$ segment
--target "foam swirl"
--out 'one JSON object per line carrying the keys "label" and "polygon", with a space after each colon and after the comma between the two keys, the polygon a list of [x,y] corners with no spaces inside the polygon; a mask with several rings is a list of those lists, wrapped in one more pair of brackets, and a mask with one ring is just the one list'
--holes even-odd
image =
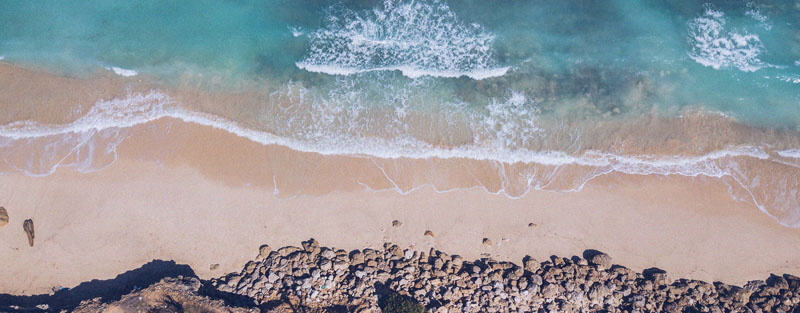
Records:
{"label": "foam swirl", "polygon": [[727,30],[726,25],[726,19],[723,12],[716,10],[711,5],[706,5],[703,15],[695,18],[689,23],[689,41],[692,46],[689,56],[699,64],[716,69],[731,67],[747,72],[754,72],[766,66],[759,56],[763,52],[764,47],[759,37],[755,34],[745,31]]}
{"label": "foam swirl", "polygon": [[347,75],[364,72],[397,70],[412,78],[423,76],[454,77],[466,76],[475,79],[481,79],[504,75],[510,68],[498,66],[493,58],[492,46],[495,36],[477,24],[465,24],[453,13],[447,5],[437,0],[419,1],[385,0],[382,6],[369,11],[355,11],[337,5],[328,9],[324,27],[308,34],[310,44],[307,55],[303,60],[296,63],[297,67],[308,71],[339,75]]}

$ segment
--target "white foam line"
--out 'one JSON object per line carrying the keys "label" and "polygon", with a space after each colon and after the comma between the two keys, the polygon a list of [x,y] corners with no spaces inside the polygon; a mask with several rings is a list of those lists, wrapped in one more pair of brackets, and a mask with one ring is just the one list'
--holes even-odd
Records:
{"label": "white foam line", "polygon": [[345,76],[355,74],[379,71],[399,71],[405,76],[411,78],[418,78],[423,76],[427,76],[445,78],[458,78],[463,76],[478,80],[503,76],[511,69],[508,66],[488,69],[479,69],[468,71],[454,71],[414,68],[416,67],[402,65],[394,66],[366,68],[361,68],[347,67],[332,65],[324,65],[301,62],[297,62],[296,66],[301,69],[311,72]]}
{"label": "white foam line", "polygon": [[[390,159],[407,158],[419,159],[436,158],[445,159],[462,158],[510,163],[534,163],[544,165],[568,165],[572,164],[597,167],[610,166],[617,168],[625,167],[627,173],[646,173],[648,169],[658,168],[665,173],[695,176],[686,171],[685,167],[727,157],[747,156],[766,160],[770,156],[759,147],[733,147],[698,156],[658,156],[648,155],[626,156],[596,151],[587,151],[580,158],[558,151],[546,151],[542,152],[523,149],[513,150],[470,146],[445,149],[421,142],[414,149],[382,150],[370,149],[365,147],[396,147],[396,145],[378,140],[351,147],[340,145],[333,147],[319,147],[315,144],[278,136],[266,132],[245,128],[234,122],[211,114],[188,111],[177,106],[175,102],[165,94],[155,91],[146,94],[134,94],[125,99],[118,99],[98,102],[87,115],[69,124],[57,125],[42,125],[31,121],[16,122],[0,126],[0,136],[12,139],[34,138],[112,128],[126,128],[167,117],[175,118],[187,122],[217,128],[264,145],[275,144],[285,146],[299,151],[319,153],[325,155],[350,155]],[[129,111],[113,111],[122,107]]]}
{"label": "white foam line", "polygon": [[790,158],[800,158],[800,149],[790,149],[786,150],[776,151],[777,154],[783,157]]}
{"label": "white foam line", "polygon": [[116,67],[106,67],[106,69],[111,71],[118,75],[125,77],[131,77],[139,74],[134,70],[127,69]]}

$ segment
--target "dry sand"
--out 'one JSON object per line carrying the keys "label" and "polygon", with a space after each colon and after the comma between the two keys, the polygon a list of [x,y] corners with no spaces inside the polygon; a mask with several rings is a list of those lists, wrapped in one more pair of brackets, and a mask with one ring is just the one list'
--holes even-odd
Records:
{"label": "dry sand", "polygon": [[[751,279],[765,279],[769,273],[800,273],[800,230],[782,227],[747,201],[732,201],[725,184],[716,179],[663,176],[606,175],[592,180],[579,192],[533,191],[518,200],[477,188],[438,192],[428,185],[404,195],[391,189],[380,191],[367,190],[364,186],[391,187],[376,164],[391,161],[301,153],[277,146],[262,146],[221,131],[171,120],[162,120],[132,129],[118,150],[120,158],[103,170],[84,174],[65,167],[46,177],[31,177],[18,173],[0,176],[0,206],[7,208],[11,223],[0,229],[0,293],[25,294],[44,293],[57,286],[71,287],[92,279],[108,279],[155,259],[171,260],[189,265],[204,279],[240,269],[246,261],[256,256],[259,245],[296,245],[312,236],[326,245],[349,249],[381,246],[385,241],[421,249],[435,248],[474,259],[486,254],[497,259],[519,261],[525,254],[537,257],[580,255],[586,248],[609,252],[615,262],[638,270],[656,266],[669,272],[672,278],[684,277],[740,284]],[[35,247],[29,247],[21,222],[32,218],[36,231]],[[481,178],[450,185],[475,185]],[[484,236],[496,243],[491,247],[482,246]],[[403,165],[410,171],[422,164],[413,162]],[[165,137],[159,127],[170,126],[170,135]],[[394,219],[404,222],[401,227],[391,227]],[[433,238],[423,235],[427,229],[435,233]],[[210,264],[221,264],[216,270],[209,270]],[[448,165],[466,169],[470,164]]]}

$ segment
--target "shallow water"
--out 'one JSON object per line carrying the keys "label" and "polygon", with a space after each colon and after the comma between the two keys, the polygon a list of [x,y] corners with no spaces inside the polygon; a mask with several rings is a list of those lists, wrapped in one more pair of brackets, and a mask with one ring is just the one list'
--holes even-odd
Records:
{"label": "shallow water", "polygon": [[[138,90],[137,79],[146,80],[152,91],[132,91],[113,99],[100,97],[89,107],[64,102],[71,115],[62,123],[46,123],[36,114],[18,114],[11,111],[52,112],[4,102],[7,123],[0,127],[0,147],[13,167],[34,175],[46,175],[59,165],[74,164],[84,170],[96,170],[109,159],[127,127],[167,117],[224,129],[263,144],[281,144],[301,151],[395,159],[471,159],[497,163],[498,175],[506,178],[502,192],[516,198],[531,189],[578,190],[590,179],[608,172],[719,177],[745,190],[733,192],[735,197],[747,198],[786,226],[800,226],[800,159],[797,152],[800,147],[800,5],[795,1],[722,1],[688,4],[683,1],[560,1],[556,2],[397,0],[375,1],[274,1],[196,1],[185,3],[155,1],[84,3],[8,1],[0,3],[0,55],[10,64],[86,80],[102,75],[117,75]],[[105,157],[65,163],[63,156],[84,150],[104,151]],[[37,147],[34,154],[13,154],[20,147]]]}

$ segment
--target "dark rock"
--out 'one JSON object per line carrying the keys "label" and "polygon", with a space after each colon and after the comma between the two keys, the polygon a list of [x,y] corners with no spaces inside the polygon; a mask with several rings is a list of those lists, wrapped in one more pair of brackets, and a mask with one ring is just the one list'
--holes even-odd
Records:
{"label": "dark rock", "polygon": [[34,227],[33,221],[30,219],[26,219],[23,223],[23,229],[25,232],[27,236],[30,247],[33,247],[34,243],[35,236]]}
{"label": "dark rock", "polygon": [[9,217],[7,212],[5,208],[4,207],[0,207],[0,227],[2,227],[8,224],[9,222]]}

